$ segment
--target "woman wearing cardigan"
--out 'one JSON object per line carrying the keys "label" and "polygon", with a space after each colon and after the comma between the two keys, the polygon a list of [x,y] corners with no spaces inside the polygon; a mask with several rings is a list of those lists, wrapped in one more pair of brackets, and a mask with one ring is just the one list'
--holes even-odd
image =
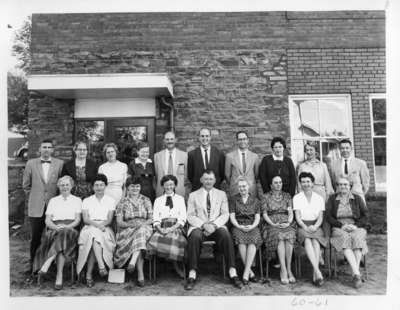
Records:
{"label": "woman wearing cardigan", "polygon": [[359,268],[361,259],[368,251],[366,240],[367,233],[366,228],[368,221],[368,211],[364,201],[360,196],[350,192],[351,186],[350,181],[345,177],[340,177],[337,183],[338,193],[332,195],[328,198],[326,217],[328,223],[332,226],[331,243],[336,250],[340,252],[342,251],[352,270],[353,276],[353,284],[355,288],[360,288],[362,283]]}

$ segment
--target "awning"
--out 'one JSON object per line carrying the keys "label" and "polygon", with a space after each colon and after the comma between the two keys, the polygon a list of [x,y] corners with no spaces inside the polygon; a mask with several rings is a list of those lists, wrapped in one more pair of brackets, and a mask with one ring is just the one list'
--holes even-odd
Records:
{"label": "awning", "polygon": [[70,98],[78,99],[101,98],[153,98],[157,96],[162,96],[173,97],[173,87],[167,73],[119,73],[117,74],[66,74],[44,75],[28,75],[28,89],[56,98],[61,98],[65,99]]}

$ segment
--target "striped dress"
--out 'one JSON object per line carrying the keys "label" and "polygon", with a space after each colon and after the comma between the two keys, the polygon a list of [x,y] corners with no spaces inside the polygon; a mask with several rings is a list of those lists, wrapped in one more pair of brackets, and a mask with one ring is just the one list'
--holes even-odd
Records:
{"label": "striped dress", "polygon": [[114,257],[114,263],[118,268],[122,268],[128,261],[134,252],[147,249],[146,245],[153,232],[153,228],[151,226],[153,215],[152,205],[150,199],[145,196],[140,194],[137,198],[131,199],[127,197],[121,200],[116,209],[116,216],[121,216],[124,222],[132,223],[133,227],[119,228],[116,237],[116,251]]}

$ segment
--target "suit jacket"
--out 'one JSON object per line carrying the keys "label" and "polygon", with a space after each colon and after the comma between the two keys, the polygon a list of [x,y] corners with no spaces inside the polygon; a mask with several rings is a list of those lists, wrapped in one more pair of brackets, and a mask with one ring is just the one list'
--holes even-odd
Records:
{"label": "suit jacket", "polygon": [[[90,159],[86,159],[85,169],[86,179],[88,182],[92,182],[98,172],[98,164],[94,161]],[[75,158],[72,159],[64,163],[61,174],[61,176],[65,176],[66,175],[71,176],[76,182],[76,169]]]}
{"label": "suit jacket", "polygon": [[[191,191],[195,191],[202,187],[200,179],[204,171],[204,165],[203,158],[201,152],[200,147],[196,148],[188,153],[188,178],[191,183],[192,187]],[[220,189],[220,185],[224,178],[225,168],[225,158],[223,153],[215,147],[211,145],[211,149],[209,165],[209,169],[213,170],[216,178],[215,188]]]}
{"label": "suit jacket", "polygon": [[[364,227],[365,229],[368,224],[368,211],[365,203],[362,197],[354,193],[349,199],[356,227]],[[326,220],[332,227],[342,227],[341,222],[337,220],[337,213],[340,201],[337,198],[338,194],[332,194],[329,198],[326,204],[326,210],[325,214]]]}
{"label": "suit jacket", "polygon": [[[365,195],[369,189],[370,181],[369,171],[367,165],[365,161],[354,157],[353,156],[348,164],[348,177],[353,183],[351,191],[356,194],[360,195],[365,201]],[[340,176],[344,174],[342,163],[342,158],[331,161],[330,170],[331,178],[333,185],[336,191],[336,184]]]}
{"label": "suit jacket", "polygon": [[246,171],[243,171],[240,155],[237,149],[226,155],[225,166],[225,178],[229,185],[229,192],[231,197],[238,193],[237,183],[237,179],[241,176],[245,177],[249,184],[249,191],[252,196],[256,197],[257,190],[256,181],[258,177],[259,161],[258,155],[248,150],[247,153],[245,163],[246,161]]}
{"label": "suit jacket", "polygon": [[201,228],[202,225],[207,222],[211,222],[215,224],[217,228],[224,227],[226,228],[225,224],[228,222],[229,216],[229,210],[227,197],[225,192],[214,188],[210,192],[210,203],[211,201],[210,217],[208,217],[207,208],[206,197],[207,193],[203,187],[191,193],[190,193],[188,201],[187,216],[187,221],[189,225],[188,236],[196,228]]}
{"label": "suit jacket", "polygon": [[[183,197],[187,197],[186,192],[186,188],[188,185],[188,180],[187,176],[188,170],[188,156],[186,152],[176,149],[175,163],[173,169],[173,175],[178,178],[178,183],[176,187],[175,192]],[[160,183],[161,179],[165,174],[166,169],[167,171],[166,162],[166,156],[169,156],[167,148],[154,155],[154,160],[156,179],[156,196],[158,197],[164,194],[164,190]]]}
{"label": "suit jacket", "polygon": [[45,210],[45,206],[51,198],[57,195],[58,188],[57,187],[57,181],[61,175],[63,164],[62,160],[55,158],[51,158],[51,162],[48,173],[47,183],[45,183],[42,166],[40,157],[28,161],[24,170],[22,187],[27,195],[29,194],[28,207],[28,217],[42,217]]}

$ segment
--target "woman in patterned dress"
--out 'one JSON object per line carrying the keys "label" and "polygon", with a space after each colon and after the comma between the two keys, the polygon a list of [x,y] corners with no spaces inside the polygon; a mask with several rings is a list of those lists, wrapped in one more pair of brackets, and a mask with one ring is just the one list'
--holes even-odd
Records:
{"label": "woman in patterned dress", "polygon": [[58,290],[62,289],[63,279],[63,268],[66,260],[73,260],[76,256],[77,242],[79,234],[76,228],[79,225],[81,216],[81,207],[82,203],[81,199],[71,194],[71,190],[73,186],[73,179],[69,176],[64,176],[58,180],[57,185],[60,191],[60,195],[50,199],[46,212],[46,222],[47,229],[42,238],[41,244],[36,253],[33,265],[33,272],[38,270],[39,281],[40,283],[40,277],[46,274],[51,264],[56,260],[57,266],[57,274],[54,288]]}
{"label": "woman in patterned dress", "polygon": [[244,265],[242,280],[246,286],[250,281],[257,282],[258,280],[251,268],[257,249],[262,243],[261,236],[258,226],[260,221],[260,203],[258,199],[249,194],[249,185],[247,180],[243,177],[238,177],[237,184],[239,193],[232,197],[229,205],[230,219],[233,226],[232,231],[232,236],[235,244],[238,245],[240,256]]}
{"label": "woman in patterned dress", "polygon": [[295,212],[296,221],[299,226],[298,233],[298,240],[300,244],[304,244],[304,246],[307,256],[311,263],[313,268],[313,283],[317,286],[323,286],[323,277],[319,268],[320,250],[320,245],[326,247],[327,243],[327,240],[321,228],[323,220],[323,213],[325,210],[325,203],[323,197],[313,191],[314,176],[308,172],[302,172],[299,176],[299,180],[301,185],[302,191],[293,197],[293,208]]}
{"label": "woman in patterned dress", "polygon": [[275,258],[277,252],[280,264],[280,276],[282,284],[295,283],[296,281],[291,269],[291,264],[294,244],[296,239],[296,222],[295,224],[292,204],[292,200],[290,194],[282,191],[282,179],[279,175],[272,178],[271,185],[271,191],[264,195],[262,202],[262,212],[265,222],[263,226],[263,239],[265,240],[267,260],[271,258]]}
{"label": "woman in patterned dress", "polygon": [[125,184],[127,191],[127,196],[121,200],[116,209],[116,215],[118,230],[116,237],[116,251],[114,257],[115,265],[119,268],[123,268],[128,263],[127,271],[132,274],[137,265],[137,285],[143,288],[144,284],[143,266],[144,262],[143,252],[147,249],[146,245],[153,232],[152,224],[153,216],[152,205],[150,199],[141,194],[141,178],[137,176],[128,178]]}
{"label": "woman in patterned dress", "polygon": [[66,162],[63,166],[62,172],[62,176],[69,175],[75,182],[74,186],[72,189],[71,193],[76,196],[81,198],[82,200],[88,197],[93,194],[92,183],[93,179],[96,175],[98,170],[98,166],[96,162],[88,158],[87,159],[88,150],[87,145],[84,141],[79,141],[74,144],[73,150],[75,154],[74,158]]}
{"label": "woman in patterned dress", "polygon": [[[298,176],[302,172],[310,172],[314,176],[315,180],[313,190],[314,191],[323,197],[325,201],[327,200],[330,195],[334,193],[334,192],[329,174],[326,164],[321,161],[317,159],[316,154],[317,142],[312,141],[308,141],[304,147],[304,152],[306,156],[306,160],[299,164],[297,171]],[[298,186],[300,192],[301,186],[299,181]]]}
{"label": "woman in patterned dress", "polygon": [[183,197],[175,193],[175,188],[178,182],[176,177],[172,175],[165,175],[161,180],[161,184],[164,189],[164,194],[156,199],[154,203],[153,214],[153,226],[155,230],[147,245],[149,254],[152,255],[156,255],[172,261],[175,269],[179,276],[183,277],[183,272],[179,267],[177,262],[182,262],[184,259],[187,241],[183,233],[183,228],[186,222],[186,205]]}
{"label": "woman in patterned dress", "polygon": [[138,157],[133,160],[130,164],[128,170],[128,174],[132,176],[137,176],[141,178],[141,194],[149,198],[153,204],[155,197],[155,186],[154,181],[155,171],[154,164],[149,157],[149,145],[143,142],[139,142],[137,148]]}
{"label": "woman in patterned dress", "polygon": [[124,185],[127,177],[128,167],[126,164],[117,160],[117,154],[118,150],[117,146],[113,143],[107,143],[103,149],[107,162],[101,165],[98,170],[98,173],[106,175],[108,182],[105,192],[105,194],[113,198],[116,202],[117,205],[121,199],[124,195]]}
{"label": "woman in patterned dress", "polygon": [[361,287],[362,282],[359,268],[361,259],[368,251],[366,239],[367,234],[366,229],[368,221],[368,211],[364,201],[360,196],[351,192],[351,183],[347,177],[340,177],[337,183],[338,193],[330,196],[327,205],[327,212],[326,216],[328,223],[332,226],[331,243],[334,248],[340,252],[342,251],[352,270],[353,276],[353,284],[355,288]]}
{"label": "woman in patterned dress", "polygon": [[93,287],[94,283],[92,275],[95,263],[97,262],[100,276],[105,277],[108,273],[106,267],[113,270],[113,255],[115,248],[115,238],[114,233],[110,226],[111,226],[113,219],[115,207],[115,200],[111,197],[104,194],[107,183],[107,177],[103,174],[98,174],[93,181],[93,187],[95,194],[83,200],[82,209],[82,217],[85,224],[80,233],[78,242],[79,246],[79,251],[77,263],[77,274],[79,275],[87,261],[86,278],[87,287]]}

